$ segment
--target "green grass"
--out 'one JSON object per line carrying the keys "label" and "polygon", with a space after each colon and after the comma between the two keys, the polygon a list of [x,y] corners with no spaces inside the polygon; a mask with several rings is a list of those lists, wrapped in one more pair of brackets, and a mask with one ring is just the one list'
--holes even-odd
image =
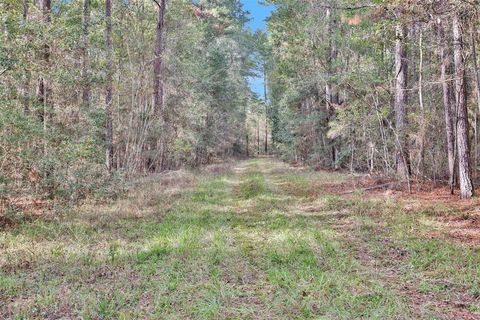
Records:
{"label": "green grass", "polygon": [[[188,173],[169,179],[158,177],[145,182],[131,194],[107,206],[86,205],[62,216],[23,222],[0,233],[0,318],[35,319],[39,318],[136,319],[370,319],[440,318],[450,314],[449,305],[436,307],[431,300],[453,301],[458,294],[466,296],[465,312],[476,313],[480,308],[476,300],[479,295],[480,263],[479,250],[460,246],[443,239],[429,239],[431,212],[405,213],[394,203],[373,199],[368,200],[361,194],[343,197],[319,193],[319,184],[344,182],[346,178],[338,173],[295,171],[275,160],[262,159],[238,163],[236,170],[223,170],[221,174],[204,173]],[[414,304],[409,298],[409,293],[429,297]]]}

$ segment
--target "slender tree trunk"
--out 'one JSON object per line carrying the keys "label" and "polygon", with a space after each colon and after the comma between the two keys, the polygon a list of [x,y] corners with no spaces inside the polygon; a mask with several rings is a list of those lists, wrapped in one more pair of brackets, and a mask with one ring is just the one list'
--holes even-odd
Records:
{"label": "slender tree trunk", "polygon": [[478,114],[479,113],[475,112],[474,121],[474,152],[473,177],[471,177],[475,180],[477,176],[476,171],[476,169],[478,165],[478,133],[477,135],[478,127]]}
{"label": "slender tree trunk", "polygon": [[420,25],[419,34],[419,55],[418,78],[418,95],[421,117],[420,121],[419,146],[419,152],[417,166],[417,179],[423,171],[424,157],[425,152],[424,151],[426,128],[425,110],[424,106],[423,91],[423,66],[424,62],[423,55],[423,31]]}
{"label": "slender tree trunk", "polygon": [[[329,114],[328,121],[330,122],[335,120],[336,116],[336,108],[339,104],[339,96],[338,89],[335,83],[332,79],[336,76],[337,70],[336,65],[337,55],[338,57],[337,45],[333,34],[336,27],[336,18],[332,8],[326,8],[327,32],[327,36],[329,37],[327,54],[326,58],[327,64],[327,73],[328,77],[325,88],[326,92],[327,109]],[[338,161],[337,157],[338,153],[336,143],[334,139],[331,142],[332,154],[332,165],[336,170],[338,167]]]}
{"label": "slender tree trunk", "polygon": [[[46,43],[44,43],[41,56],[42,56],[43,72],[38,81],[37,94],[39,105],[43,106],[42,107],[42,111],[39,112],[39,117],[42,122],[44,126],[45,131],[47,127],[47,119],[51,110],[48,109],[49,87],[46,78],[46,74],[48,70],[49,66],[50,58],[50,46]],[[41,7],[43,19],[46,28],[48,27],[51,21],[50,12],[51,14],[51,0],[41,0]]]}
{"label": "slender tree trunk", "polygon": [[[22,86],[23,104],[24,108],[24,112],[27,116],[30,112],[30,96],[29,91],[31,75],[29,69],[28,71],[28,67],[26,67],[24,71],[24,77]],[[28,20],[28,0],[22,0],[22,18],[24,26],[26,27]],[[24,38],[26,44],[28,41],[28,37],[25,33]],[[26,59],[29,56],[27,55]]]}
{"label": "slender tree trunk", "polygon": [[478,124],[478,114],[480,111],[480,76],[478,70],[477,54],[476,47],[476,38],[474,34],[475,30],[471,30],[472,52],[472,57],[474,64],[475,86],[477,109],[475,112],[475,145],[474,150],[475,154],[474,161],[474,178],[476,178],[477,169],[478,163],[478,138],[477,134]]}
{"label": "slender tree trunk", "polygon": [[158,146],[160,153],[159,152],[160,170],[165,170],[167,165],[166,163],[168,124],[168,117],[165,109],[164,102],[163,66],[164,32],[166,5],[166,0],[160,0],[159,2],[155,1],[158,6],[158,15],[156,29],[156,35],[154,53],[154,62],[153,77],[154,81],[153,86],[153,108],[154,118],[161,121],[161,135]]}
{"label": "slender tree trunk", "polygon": [[257,118],[257,155],[260,155],[260,119]]}
{"label": "slender tree trunk", "polygon": [[[42,47],[42,51],[40,55],[42,66],[42,73],[38,80],[37,95],[37,100],[40,107],[38,111],[38,115],[43,124],[44,139],[43,144],[43,151],[45,157],[48,153],[48,141],[47,137],[48,127],[48,120],[53,118],[53,111],[49,101],[51,92],[49,84],[47,80],[47,75],[50,68],[50,46],[46,40]],[[55,195],[55,181],[54,176],[55,168],[53,165],[49,165],[45,170],[45,176],[47,183],[46,187],[49,199],[54,199]],[[40,5],[44,26],[47,33],[51,22],[51,0],[41,0]]]}
{"label": "slender tree trunk", "polygon": [[438,19],[437,23],[438,31],[437,29],[438,34],[439,50],[441,65],[441,80],[443,91],[443,99],[446,129],[448,162],[449,184],[451,194],[453,194],[454,189],[455,167],[455,137],[453,117],[454,113],[452,101],[451,87],[449,81],[449,70],[452,60],[451,54],[445,36],[444,26],[441,19]]}
{"label": "slender tree trunk", "polygon": [[[410,80],[412,84],[416,82],[419,74],[417,68],[418,70],[418,55],[416,50],[411,50],[409,53],[409,62],[410,62],[408,70],[410,73]],[[405,43],[409,43],[414,44],[422,29],[417,21],[412,21],[406,28],[407,30],[405,34],[406,40],[405,38]],[[413,97],[413,94],[407,97],[410,99]],[[408,72],[407,75],[408,78]]]}
{"label": "slender tree trunk", "polygon": [[163,50],[163,40],[164,24],[166,4],[166,0],[160,0],[159,5],[158,16],[156,28],[156,34],[154,54],[154,66],[153,101],[153,107],[155,116],[160,116],[163,112],[163,100],[164,98],[162,72],[163,56],[162,58]]}
{"label": "slender tree trunk", "polygon": [[265,63],[263,68],[264,74],[264,92],[265,112],[265,130],[264,143],[264,147],[265,155],[269,154],[268,153],[268,107],[267,88],[267,82],[266,78],[267,76],[266,71],[266,67]]}
{"label": "slender tree trunk", "polygon": [[82,29],[82,35],[80,52],[81,66],[82,92],[82,106],[88,108],[90,105],[90,94],[89,67],[88,42],[90,19],[90,0],[84,0],[83,6]]}
{"label": "slender tree trunk", "polygon": [[474,65],[475,86],[475,89],[477,97],[477,111],[480,112],[480,75],[478,71],[477,51],[476,46],[475,29],[474,29],[472,30],[471,31],[472,51],[472,57]]}
{"label": "slender tree trunk", "polygon": [[402,178],[409,179],[409,166],[407,142],[407,131],[406,109],[407,97],[407,85],[408,65],[406,55],[405,37],[406,33],[405,27],[400,21],[397,26],[396,36],[395,57],[396,88],[395,91],[395,103],[394,107],[396,123],[395,124],[396,134],[398,137],[396,147],[396,161],[397,175]]}
{"label": "slender tree trunk", "polygon": [[105,130],[106,164],[106,168],[110,173],[113,169],[113,130],[111,106],[112,102],[113,86],[113,54],[112,31],[112,5],[111,0],[105,0],[105,14],[106,24],[105,39],[107,51],[107,73],[106,77],[105,100],[105,113],[106,119]]}
{"label": "slender tree trunk", "polygon": [[265,123],[265,138],[264,136],[265,144],[265,155],[269,154],[268,153],[268,123],[266,118]]}
{"label": "slender tree trunk", "polygon": [[460,195],[462,199],[466,199],[471,198],[474,194],[474,188],[471,177],[470,151],[468,131],[469,126],[468,121],[467,103],[465,77],[465,70],[463,40],[463,26],[458,13],[455,13],[453,21],[454,49],[455,73],[456,82],[455,80],[456,93],[455,91],[457,110],[457,146],[459,171]]}

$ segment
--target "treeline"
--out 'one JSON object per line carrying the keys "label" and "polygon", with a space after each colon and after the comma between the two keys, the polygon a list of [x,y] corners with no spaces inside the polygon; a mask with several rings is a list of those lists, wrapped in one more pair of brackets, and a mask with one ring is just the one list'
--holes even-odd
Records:
{"label": "treeline", "polygon": [[[286,159],[301,161],[314,166],[391,175],[406,181],[438,180],[447,181],[453,191],[459,185],[462,199],[473,196],[480,152],[479,147],[480,78],[477,53],[479,4],[474,1],[446,0],[413,1],[270,0],[277,7],[268,22],[268,34],[252,34],[244,28],[248,17],[239,0],[193,1],[181,0],[5,0],[0,3],[0,199],[25,196],[75,201],[90,195],[111,196],[122,187],[123,177],[209,163],[218,158],[269,153],[271,147]],[[266,73],[266,105],[253,96],[246,80],[256,72]]]}
{"label": "treeline", "polygon": [[478,135],[478,117],[480,110],[480,80],[478,72],[478,12],[480,5],[475,1],[438,0],[418,1],[358,1],[330,0],[308,1],[271,0],[278,8],[269,21],[270,38],[269,43],[268,76],[272,137],[277,150],[285,157],[305,162],[315,166],[348,169],[358,171],[394,175],[407,181],[432,179],[448,181],[452,190],[459,184],[461,198],[470,198],[474,192],[474,180],[478,175],[479,150]]}
{"label": "treeline", "polygon": [[255,64],[251,55],[254,36],[243,27],[248,20],[239,0],[197,1],[171,0],[1,0],[0,6],[0,198],[29,197],[75,201],[90,195],[111,196],[121,187],[122,177],[178,168],[182,165],[197,166],[225,157],[246,153],[246,120],[250,105],[257,102],[249,88],[247,80],[254,70]]}

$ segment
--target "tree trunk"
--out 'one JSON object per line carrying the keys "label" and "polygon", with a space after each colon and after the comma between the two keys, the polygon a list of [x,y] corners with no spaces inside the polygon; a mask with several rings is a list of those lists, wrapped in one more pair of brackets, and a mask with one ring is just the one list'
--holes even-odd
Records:
{"label": "tree trunk", "polygon": [[260,155],[260,119],[257,118],[257,155]]}
{"label": "tree trunk", "polygon": [[[48,108],[49,89],[47,81],[45,77],[48,70],[49,63],[50,59],[50,46],[46,43],[44,43],[42,51],[43,74],[39,77],[37,91],[37,96],[39,104],[42,108],[39,114],[39,119],[43,122],[44,127],[45,131],[47,127],[47,121],[48,115],[52,112]],[[50,24],[51,19],[50,15],[51,9],[51,0],[41,0],[41,7],[43,19],[46,27]]]}
{"label": "tree trunk", "polygon": [[265,63],[263,67],[264,75],[264,92],[265,112],[265,126],[264,145],[264,150],[266,156],[268,153],[268,107],[267,88],[267,84],[266,66]]}
{"label": "tree trunk", "polygon": [[477,133],[478,123],[478,114],[480,111],[480,76],[478,72],[477,52],[476,48],[476,44],[475,29],[470,29],[471,34],[472,48],[472,57],[474,64],[475,86],[477,109],[475,112],[475,124],[474,128],[475,130],[475,140],[474,155],[475,153],[474,162],[474,179],[477,175],[478,157],[478,137]]}
{"label": "tree trunk", "polygon": [[265,155],[269,154],[268,153],[268,123],[266,118],[265,120],[265,127],[264,148]]}
{"label": "tree trunk", "polygon": [[246,155],[248,159],[249,156],[249,138],[248,129],[247,127],[246,142]]}
{"label": "tree trunk", "polygon": [[[30,112],[30,98],[29,89],[31,76],[30,72],[27,66],[24,71],[24,78],[23,80],[22,89],[24,112],[27,116]],[[22,0],[22,18],[24,26],[26,27],[28,19],[28,0]],[[24,36],[25,44],[29,41],[28,36],[25,34]],[[28,54],[27,53],[26,58],[28,58]]]}
{"label": "tree trunk", "polygon": [[82,35],[80,51],[81,66],[82,96],[82,106],[88,108],[90,105],[90,91],[89,68],[88,41],[89,30],[90,20],[90,0],[84,0],[83,6],[82,29]]}
{"label": "tree trunk", "polygon": [[455,72],[455,86],[456,90],[455,94],[457,107],[457,146],[459,173],[460,191],[461,199],[467,199],[472,197],[474,193],[474,189],[471,177],[470,157],[468,129],[469,129],[467,107],[467,103],[465,77],[465,69],[463,45],[463,36],[462,23],[458,13],[455,13],[453,21],[454,50]]}
{"label": "tree trunk", "polygon": [[475,86],[475,89],[477,97],[477,112],[480,112],[480,75],[478,71],[478,67],[477,54],[476,44],[475,29],[471,30],[472,51],[472,57],[474,65]]}
{"label": "tree trunk", "polygon": [[406,55],[405,37],[406,33],[405,27],[400,21],[397,26],[396,35],[395,58],[395,72],[396,76],[395,103],[394,108],[396,121],[395,126],[397,138],[396,149],[396,161],[397,175],[402,178],[409,179],[409,163],[407,143],[407,134],[406,130],[407,125],[406,116],[407,90],[407,85],[408,65]]}
{"label": "tree trunk", "polygon": [[[333,34],[336,27],[336,21],[333,8],[326,8],[327,31],[327,35],[329,38],[326,60],[327,64],[327,79],[325,88],[328,116],[328,122],[334,121],[336,117],[336,108],[339,104],[339,95],[337,87],[333,78],[337,74],[336,62],[338,54],[337,47]],[[332,139],[331,143],[332,153],[331,152],[332,160],[332,166],[336,169],[338,169],[337,148],[335,139]]]}
{"label": "tree trunk", "polygon": [[107,73],[106,77],[105,100],[105,118],[106,116],[105,131],[106,163],[107,170],[111,172],[113,168],[113,135],[112,114],[111,110],[113,87],[113,54],[112,31],[112,23],[111,19],[112,7],[111,0],[105,0],[105,12],[106,26],[105,37],[107,57]]}
{"label": "tree trunk", "polygon": [[164,96],[163,87],[162,71],[163,57],[162,58],[163,50],[163,40],[164,24],[166,4],[166,0],[160,0],[159,6],[157,23],[156,28],[156,36],[154,54],[154,72],[153,95],[153,104],[154,114],[157,116],[163,114],[163,94]]}
{"label": "tree trunk", "polygon": [[[42,45],[42,50],[40,55],[42,66],[42,73],[38,79],[37,96],[37,100],[40,107],[37,113],[40,120],[43,124],[43,130],[45,135],[43,143],[43,151],[45,157],[48,153],[48,141],[47,137],[48,125],[48,119],[53,117],[53,111],[49,101],[50,95],[50,90],[48,82],[46,78],[50,67],[50,47],[47,41]],[[45,168],[45,179],[47,183],[46,187],[49,200],[50,199],[54,199],[55,195],[55,182],[54,178],[55,167],[51,164]],[[48,29],[51,22],[51,0],[42,0],[40,3],[44,25],[44,29]]]}
{"label": "tree trunk", "polygon": [[423,31],[420,25],[419,34],[418,33],[419,39],[418,45],[419,47],[419,54],[418,77],[418,95],[420,110],[420,127],[418,148],[419,148],[418,152],[417,171],[417,179],[423,172],[425,149],[426,121],[425,117],[426,117],[424,105],[423,92],[423,66],[424,62],[423,55]]}
{"label": "tree trunk", "polygon": [[449,70],[452,60],[451,54],[446,40],[444,28],[441,19],[438,19],[437,23],[438,31],[437,29],[438,34],[439,50],[441,65],[441,80],[443,91],[443,99],[445,119],[447,144],[448,163],[449,181],[450,192],[453,194],[454,187],[455,167],[455,142],[454,123],[453,119],[454,111],[452,108],[452,100],[451,87],[448,81],[449,75],[448,77]]}
{"label": "tree trunk", "polygon": [[153,77],[154,81],[153,86],[153,111],[155,119],[159,119],[161,122],[161,136],[157,146],[159,149],[159,159],[160,164],[159,167],[161,171],[165,170],[167,166],[166,160],[167,148],[168,120],[167,113],[164,106],[164,95],[163,72],[163,54],[164,42],[163,40],[166,8],[166,0],[160,0],[160,2],[156,2],[158,6],[158,15],[156,29],[156,34],[154,54],[154,64]]}

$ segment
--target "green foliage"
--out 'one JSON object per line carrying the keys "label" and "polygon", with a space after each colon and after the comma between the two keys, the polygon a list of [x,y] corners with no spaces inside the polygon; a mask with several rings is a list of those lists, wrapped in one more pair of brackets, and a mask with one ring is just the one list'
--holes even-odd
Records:
{"label": "green foliage", "polygon": [[[164,86],[164,109],[161,122],[157,115],[153,115],[151,103],[152,70],[158,8],[153,1],[142,3],[113,0],[113,102],[112,107],[115,172],[111,174],[105,170],[105,84],[107,69],[105,38],[104,1],[91,0],[88,33],[84,39],[83,26],[83,1],[53,1],[49,20],[42,16],[41,4],[28,1],[27,20],[22,19],[22,1],[3,1],[0,5],[0,20],[4,29],[0,36],[0,137],[2,141],[0,152],[0,193],[7,198],[25,196],[73,203],[88,197],[114,197],[125,189],[124,177],[155,170],[174,169],[184,165],[197,166],[221,157],[228,157],[242,153],[245,145],[246,116],[252,97],[247,80],[254,65],[251,54],[255,39],[244,27],[247,17],[239,0],[208,1],[199,5],[183,0],[168,1],[165,24],[162,78]],[[80,58],[84,44],[88,55],[87,74],[82,76]],[[41,77],[47,85],[47,100],[44,104],[37,87]],[[90,99],[88,105],[82,103],[82,88],[90,86]],[[196,10],[203,10],[198,16]]]}

